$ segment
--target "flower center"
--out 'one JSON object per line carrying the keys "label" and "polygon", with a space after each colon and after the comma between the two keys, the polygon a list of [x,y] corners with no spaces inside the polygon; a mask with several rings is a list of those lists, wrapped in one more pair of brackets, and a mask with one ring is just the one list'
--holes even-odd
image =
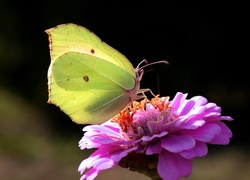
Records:
{"label": "flower center", "polygon": [[133,120],[134,132],[141,135],[141,136],[146,135],[152,134],[152,133],[148,125],[149,124],[153,122],[157,122],[159,113],[160,112],[156,109],[151,109],[149,110],[148,110],[136,113],[137,114],[134,114]]}
{"label": "flower center", "polygon": [[129,107],[120,112],[120,114],[113,119],[115,121],[119,123],[121,128],[124,133],[132,139],[139,139],[144,136],[151,136],[155,134],[158,134],[164,131],[170,132],[177,117],[173,112],[173,108],[169,107],[168,98],[160,98],[156,97],[146,103],[146,99],[140,102],[133,101],[133,106],[129,106]]}

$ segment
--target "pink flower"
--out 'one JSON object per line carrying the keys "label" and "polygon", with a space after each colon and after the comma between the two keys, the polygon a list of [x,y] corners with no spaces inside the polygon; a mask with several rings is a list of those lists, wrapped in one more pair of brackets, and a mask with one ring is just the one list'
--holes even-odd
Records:
{"label": "pink flower", "polygon": [[196,96],[190,99],[186,99],[187,94],[177,93],[173,100],[169,102],[169,97],[156,97],[149,101],[144,100],[140,102],[134,102],[132,106],[125,109],[112,119],[100,125],[90,125],[83,128],[83,131],[86,131],[79,143],[81,150],[85,149],[98,148],[89,158],[82,161],[78,169],[83,175],[80,180],[92,180],[102,171],[106,169],[111,168],[119,164],[123,167],[128,167],[141,172],[152,178],[159,177],[164,180],[177,180],[181,177],[186,177],[190,175],[192,170],[192,158],[205,156],[208,151],[206,143],[224,145],[229,144],[232,133],[230,129],[221,121],[226,120],[230,121],[232,118],[228,116],[221,116],[221,108],[214,103],[208,103],[207,99],[201,96]]}

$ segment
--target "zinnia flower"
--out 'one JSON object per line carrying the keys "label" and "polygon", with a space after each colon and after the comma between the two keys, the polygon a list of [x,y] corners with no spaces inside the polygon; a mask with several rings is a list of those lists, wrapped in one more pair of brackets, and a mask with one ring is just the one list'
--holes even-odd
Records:
{"label": "zinnia flower", "polygon": [[86,149],[97,148],[97,150],[80,164],[79,169],[82,175],[81,180],[92,180],[101,172],[106,169],[119,165],[145,174],[153,179],[173,180],[177,180],[181,177],[186,177],[190,175],[192,170],[192,158],[205,156],[208,151],[206,143],[224,145],[228,144],[232,135],[231,130],[220,120],[233,120],[228,116],[221,116],[221,108],[214,103],[208,103],[207,99],[201,96],[196,96],[190,99],[186,99],[188,94],[178,93],[171,102],[168,97],[156,97],[149,101],[134,102],[132,106],[129,106],[112,119],[100,125],[90,125],[83,128],[83,131],[86,131],[79,143],[81,150]]}

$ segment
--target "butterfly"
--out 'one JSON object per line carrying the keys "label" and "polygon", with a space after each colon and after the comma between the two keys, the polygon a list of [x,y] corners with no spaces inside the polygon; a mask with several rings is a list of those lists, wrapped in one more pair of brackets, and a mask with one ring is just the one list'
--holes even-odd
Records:
{"label": "butterfly", "polygon": [[[54,104],[57,106],[72,119],[72,121],[78,124],[98,124],[104,122],[116,115],[134,100],[142,98],[145,98],[144,92],[150,89],[140,89],[140,84],[143,74],[143,68],[139,67],[141,62],[135,69],[129,60],[122,54],[104,42],[92,32],[86,28],[72,23],[67,23],[45,30],[48,36],[51,60],[48,71],[48,92],[49,96],[48,101],[49,104]],[[167,63],[166,61],[162,61],[163,63]]]}

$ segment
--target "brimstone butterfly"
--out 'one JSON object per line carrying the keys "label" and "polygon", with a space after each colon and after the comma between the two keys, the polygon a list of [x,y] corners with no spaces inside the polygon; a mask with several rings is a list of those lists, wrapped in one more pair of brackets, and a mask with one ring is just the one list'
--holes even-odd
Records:
{"label": "brimstone butterfly", "polygon": [[[76,123],[81,124],[96,124],[101,123],[111,118],[117,114],[134,100],[143,97],[144,92],[150,89],[139,89],[141,80],[143,73],[143,69],[138,66],[134,70],[133,66],[127,58],[116,50],[104,42],[93,33],[87,29],[81,26],[70,23],[68,24],[64,24],[45,30],[49,37],[49,42],[51,61],[48,72],[48,88],[49,96],[48,103],[54,104],[59,107],[64,112]],[[143,95],[137,95],[141,93]]]}

